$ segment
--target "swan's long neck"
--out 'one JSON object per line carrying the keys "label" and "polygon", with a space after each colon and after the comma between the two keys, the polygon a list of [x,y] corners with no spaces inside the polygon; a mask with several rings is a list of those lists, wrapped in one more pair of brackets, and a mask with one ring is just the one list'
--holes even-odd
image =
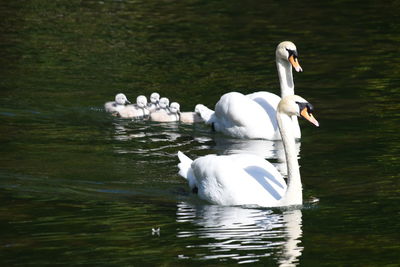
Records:
{"label": "swan's long neck", "polygon": [[282,60],[278,58],[277,57],[276,62],[279,77],[281,92],[281,98],[282,98],[288,95],[294,95],[294,83],[293,79],[292,68],[290,62]]}
{"label": "swan's long neck", "polygon": [[277,118],[280,131],[284,147],[286,159],[287,166],[288,180],[288,185],[286,194],[283,201],[284,201],[286,205],[302,205],[302,186],[299,167],[297,156],[297,151],[295,143],[295,138],[293,132],[293,122],[291,117],[278,111],[277,114]]}

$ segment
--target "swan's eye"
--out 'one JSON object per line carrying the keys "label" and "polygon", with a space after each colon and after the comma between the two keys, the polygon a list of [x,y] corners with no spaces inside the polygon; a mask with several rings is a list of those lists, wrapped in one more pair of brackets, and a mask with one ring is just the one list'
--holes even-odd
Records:
{"label": "swan's eye", "polygon": [[312,114],[314,109],[312,105],[313,104],[307,103],[307,106],[306,104],[308,114]]}
{"label": "swan's eye", "polygon": [[290,58],[292,55],[294,58],[298,58],[298,54],[296,50],[294,50],[286,48],[286,50],[287,50],[289,54],[288,58]]}
{"label": "swan's eye", "polygon": [[311,104],[307,102],[303,103],[305,102],[296,102],[296,103],[299,107],[300,111],[304,110],[305,108],[307,111],[307,112],[309,115],[312,114],[314,109],[312,104]]}

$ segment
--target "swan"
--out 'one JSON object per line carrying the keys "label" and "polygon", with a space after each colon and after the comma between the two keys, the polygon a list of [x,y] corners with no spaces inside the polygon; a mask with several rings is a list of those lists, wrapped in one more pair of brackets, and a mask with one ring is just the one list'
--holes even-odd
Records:
{"label": "swan", "polygon": [[166,98],[161,98],[160,101],[160,109],[150,114],[150,118],[152,121],[161,122],[172,122],[179,121],[179,112],[180,106],[177,102],[172,102],[170,106],[168,108],[169,100]]}
{"label": "swan", "polygon": [[157,92],[153,92],[150,96],[150,102],[147,107],[150,112],[152,112],[159,108],[159,104],[160,96]]}
{"label": "swan", "polygon": [[[292,71],[292,67],[298,72],[303,71],[298,60],[298,55],[296,47],[291,41],[284,41],[279,44],[276,49],[276,64],[280,81],[281,97],[275,94],[263,91],[245,95],[238,92],[232,92],[224,94],[217,103],[215,107],[215,112],[202,104],[199,104],[199,113],[205,123],[212,125],[214,130],[234,137],[248,139],[260,139],[279,140],[281,139],[275,114],[278,104],[282,97],[289,95],[294,95],[294,85]],[[293,129],[296,139],[301,137],[300,129],[298,124],[297,117],[293,117],[294,123]]]}
{"label": "swan", "polygon": [[123,118],[132,118],[141,119],[146,118],[148,117],[150,113],[148,109],[146,108],[147,104],[147,99],[144,95],[139,95],[136,100],[136,104],[134,105],[128,105],[126,106],[118,112],[118,115]]}
{"label": "swan", "polygon": [[202,199],[214,204],[230,206],[235,205],[255,205],[265,207],[275,207],[297,205],[302,205],[302,187],[294,135],[293,128],[294,123],[290,117],[294,115],[303,117],[318,127],[320,123],[312,116],[313,106],[300,96],[294,95],[290,95],[283,98],[278,105],[276,116],[281,134],[286,156],[288,179],[287,184],[282,176],[274,166],[263,158],[256,155],[249,154],[215,155],[207,155],[199,158],[193,161],[179,150],[178,155],[180,162],[178,165],[179,174],[187,180],[190,188]]}
{"label": "swan", "polygon": [[106,102],[104,105],[106,111],[112,113],[116,113],[126,107],[126,104],[130,104],[130,102],[125,95],[126,94],[120,93],[115,96],[115,101]]}

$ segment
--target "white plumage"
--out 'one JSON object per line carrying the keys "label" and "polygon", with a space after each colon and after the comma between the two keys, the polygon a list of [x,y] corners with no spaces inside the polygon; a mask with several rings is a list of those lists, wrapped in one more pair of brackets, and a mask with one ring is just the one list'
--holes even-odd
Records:
{"label": "white plumage", "polygon": [[154,112],[153,111],[150,115],[150,119],[153,121],[160,122],[172,122],[179,121],[179,111],[180,107],[178,103],[174,102],[173,101],[169,107],[169,102],[168,98],[161,98],[159,104],[160,104],[160,108]]}
{"label": "white plumage", "polygon": [[[244,95],[238,92],[230,92],[222,96],[215,106],[215,112],[203,105],[198,105],[200,115],[205,122],[212,125],[215,130],[234,137],[240,138],[277,140],[281,139],[275,115],[278,104],[281,99],[279,96],[268,92],[256,92],[248,95]],[[294,85],[292,71],[292,66],[297,71],[302,71],[297,59],[297,52],[296,47],[292,42],[286,41],[278,45],[276,51],[276,62],[280,83],[282,97],[294,94]],[[296,138],[301,138],[300,129],[298,125],[297,118],[293,117],[294,123],[293,131]]]}
{"label": "white plumage", "polygon": [[126,104],[128,104],[130,103],[126,96],[122,93],[120,93],[115,96],[115,101],[106,102],[104,106],[106,111],[112,113],[116,113],[124,108],[125,108]]}
{"label": "white plumage", "polygon": [[150,112],[153,112],[159,108],[159,104],[160,96],[157,92],[153,92],[150,96],[150,102],[149,102],[147,107]]}
{"label": "white plumage", "polygon": [[180,122],[185,123],[191,124],[196,123],[203,122],[203,121],[199,114],[195,112],[180,112]]}
{"label": "white plumage", "polygon": [[252,154],[239,154],[218,156],[216,155],[209,155],[201,157],[193,161],[181,152],[177,152],[180,162],[178,165],[179,169],[179,174],[187,180],[190,188],[195,192],[197,192],[199,197],[211,203],[222,205],[256,205],[266,207],[270,207],[294,205],[302,205],[302,188],[293,128],[293,123],[291,116],[295,115],[304,117],[315,125],[319,125],[312,115],[312,107],[307,101],[300,97],[295,95],[283,97],[279,104],[276,115],[284,146],[288,171],[288,184],[274,166],[263,158]]}
{"label": "white plumage", "polygon": [[122,109],[117,113],[123,118],[130,118],[141,119],[146,118],[148,117],[150,113],[148,109],[147,108],[147,99],[145,96],[141,95],[137,97],[135,105],[130,105],[124,106],[126,107]]}

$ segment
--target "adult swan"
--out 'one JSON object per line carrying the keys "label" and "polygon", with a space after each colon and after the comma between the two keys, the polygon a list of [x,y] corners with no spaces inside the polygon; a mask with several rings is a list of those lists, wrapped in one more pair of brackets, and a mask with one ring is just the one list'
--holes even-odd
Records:
{"label": "adult swan", "polygon": [[313,108],[306,100],[296,95],[291,95],[283,98],[280,102],[278,106],[276,115],[284,146],[288,172],[287,184],[282,176],[273,165],[261,157],[249,154],[218,155],[209,155],[201,157],[193,161],[181,152],[177,152],[180,162],[178,165],[180,175],[187,179],[189,185],[193,192],[197,193],[200,198],[214,204],[223,205],[256,205],[264,207],[272,207],[296,205],[302,205],[302,186],[293,131],[293,122],[291,117],[295,115],[305,118],[316,126],[320,126],[312,114]]}
{"label": "adult swan", "polygon": [[[201,104],[196,106],[196,110],[200,115],[205,123],[213,125],[214,130],[234,137],[248,139],[257,139],[280,140],[281,138],[278,130],[276,118],[276,109],[281,98],[288,95],[294,95],[294,85],[292,71],[292,66],[297,72],[302,71],[298,61],[298,55],[296,47],[292,42],[284,41],[279,44],[276,49],[276,62],[280,83],[281,93],[280,97],[275,94],[263,91],[250,94],[246,96],[237,92],[232,92],[224,94],[217,103],[215,107],[215,112]],[[297,121],[297,117],[293,117],[295,124],[293,129],[296,139],[301,137],[300,129]]]}

